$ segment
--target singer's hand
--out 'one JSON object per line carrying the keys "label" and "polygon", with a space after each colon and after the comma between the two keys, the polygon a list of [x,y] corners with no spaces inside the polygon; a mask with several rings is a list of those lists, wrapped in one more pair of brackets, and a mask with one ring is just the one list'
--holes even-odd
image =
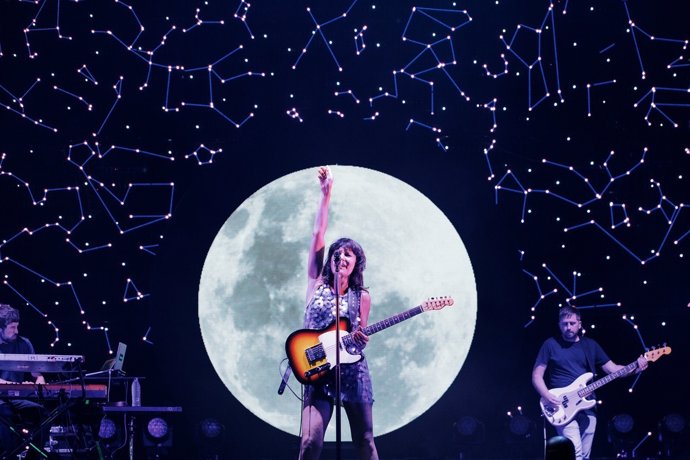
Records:
{"label": "singer's hand", "polygon": [[318,176],[319,178],[321,188],[324,195],[328,195],[331,190],[333,182],[333,177],[329,167],[328,166],[324,166],[319,168]]}
{"label": "singer's hand", "polygon": [[358,327],[353,333],[352,335],[355,342],[356,342],[360,349],[364,349],[366,346],[369,339],[369,337],[362,331],[361,327]]}

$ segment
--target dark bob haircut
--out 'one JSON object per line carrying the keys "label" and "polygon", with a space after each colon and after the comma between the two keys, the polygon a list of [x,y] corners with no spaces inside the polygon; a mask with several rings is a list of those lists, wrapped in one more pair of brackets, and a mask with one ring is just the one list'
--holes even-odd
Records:
{"label": "dark bob haircut", "polygon": [[366,257],[362,248],[359,243],[349,238],[340,238],[330,245],[322,274],[322,281],[332,287],[334,283],[334,273],[332,272],[330,262],[335,252],[341,249],[346,249],[351,251],[356,257],[356,261],[355,266],[348,280],[349,287],[356,290],[361,290],[365,289],[363,279],[363,272],[366,267]]}

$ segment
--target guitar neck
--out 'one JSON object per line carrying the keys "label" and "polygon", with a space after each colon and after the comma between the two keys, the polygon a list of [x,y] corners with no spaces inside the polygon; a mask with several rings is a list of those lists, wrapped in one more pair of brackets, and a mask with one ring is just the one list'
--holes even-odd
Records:
{"label": "guitar neck", "polygon": [[635,361],[617,371],[611,373],[595,381],[578,391],[578,393],[581,397],[585,397],[592,393],[597,389],[614,380],[620,377],[625,376],[637,369],[638,365],[637,361]]}
{"label": "guitar neck", "polygon": [[394,325],[411,318],[423,312],[424,310],[421,305],[411,309],[378,322],[370,325],[362,329],[362,330],[366,335],[370,335],[383,330]]}

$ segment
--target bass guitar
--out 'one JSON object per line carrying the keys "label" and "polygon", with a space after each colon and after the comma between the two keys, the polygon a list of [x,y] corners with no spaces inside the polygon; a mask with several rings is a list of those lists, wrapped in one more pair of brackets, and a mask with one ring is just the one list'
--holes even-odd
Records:
{"label": "bass guitar", "polygon": [[[323,329],[304,329],[298,330],[289,335],[286,341],[285,347],[290,366],[297,379],[303,384],[312,384],[326,376],[335,365],[336,343],[336,325],[334,321],[331,325]],[[454,301],[451,297],[429,298],[420,305],[401,313],[363,328],[363,333],[369,336],[426,311],[433,310],[439,310],[447,306],[453,305]],[[356,363],[362,359],[362,351],[355,342],[353,337],[348,331],[350,322],[342,317],[338,322],[340,341],[340,364],[347,364]]]}
{"label": "bass guitar", "polygon": [[[591,408],[597,403],[594,399],[586,399],[597,389],[617,378],[630,374],[638,368],[638,363],[635,361],[617,371],[613,372],[594,382],[587,384],[593,377],[592,372],[584,373],[566,387],[552,389],[548,391],[560,399],[558,406],[551,405],[541,397],[540,401],[541,410],[546,419],[554,426],[563,426],[570,422],[579,411]],[[664,346],[644,353],[644,358],[649,362],[654,362],[662,356],[672,353],[670,347]]]}

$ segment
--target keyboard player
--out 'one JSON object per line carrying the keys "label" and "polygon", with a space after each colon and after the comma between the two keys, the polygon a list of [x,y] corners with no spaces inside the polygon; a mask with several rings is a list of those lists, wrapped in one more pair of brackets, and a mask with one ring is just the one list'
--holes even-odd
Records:
{"label": "keyboard player", "polygon": [[[38,425],[46,412],[43,406],[32,401],[17,399],[0,400],[0,416],[4,421],[0,421],[0,453],[12,448],[20,441],[11,431],[7,423],[13,423],[18,419],[23,422],[28,422]],[[20,316],[18,310],[6,304],[0,304],[0,353],[9,354],[35,354],[33,346],[29,339],[19,335],[19,328]],[[42,374],[0,370],[0,383],[30,383],[45,384],[45,380]]]}

